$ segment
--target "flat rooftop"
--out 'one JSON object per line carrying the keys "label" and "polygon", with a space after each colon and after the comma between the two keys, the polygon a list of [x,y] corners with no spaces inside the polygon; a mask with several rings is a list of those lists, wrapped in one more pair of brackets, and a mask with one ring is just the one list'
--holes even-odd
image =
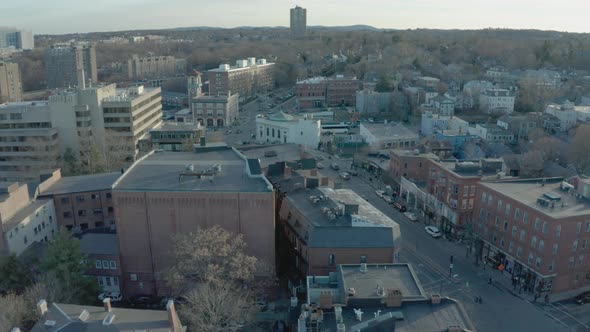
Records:
{"label": "flat rooftop", "polygon": [[51,199],[37,199],[24,207],[17,212],[17,213],[7,220],[3,220],[2,223],[4,225],[4,229],[8,230],[9,229],[21,223],[23,219],[24,219],[32,214],[41,207],[48,204]]}
{"label": "flat rooftop", "polygon": [[113,255],[119,255],[117,235],[113,233],[84,233],[79,239],[80,246],[81,252],[88,255],[90,254]]}
{"label": "flat rooftop", "polygon": [[[235,150],[226,146],[220,145],[199,153],[183,152],[167,152],[152,153],[137,161],[130,167],[114,186],[114,190],[123,191],[193,191],[216,192],[264,192],[272,190],[270,185],[263,176],[251,176],[247,174],[249,167],[246,159]],[[212,172],[215,165],[220,165],[220,171]],[[205,173],[215,175],[209,176],[197,176]],[[187,166],[192,165],[192,171]]]}
{"label": "flat rooftop", "polygon": [[393,154],[403,157],[408,157],[413,158],[411,157],[420,158],[426,158],[430,159],[439,160],[439,158],[436,154],[432,153],[419,153],[421,152],[416,153],[416,152],[412,150],[394,149],[392,151]]}
{"label": "flat rooftop", "polygon": [[196,123],[192,123],[172,122],[168,121],[166,122],[162,122],[157,125],[153,128],[149,130],[150,132],[165,131],[194,131],[198,130],[204,127],[198,126],[200,125]]}
{"label": "flat rooftop", "polygon": [[398,123],[361,123],[360,127],[361,126],[365,127],[371,134],[380,139],[388,139],[409,138],[418,139],[418,133],[410,129],[405,126]]}
{"label": "flat rooftop", "polygon": [[[562,218],[574,216],[590,214],[590,205],[586,202],[577,200],[575,196],[561,190],[561,180],[546,180],[545,185],[542,185],[542,179],[533,179],[529,180],[525,180],[505,182],[481,182],[483,192],[487,188],[494,190],[547,215],[554,218]],[[555,203],[552,209],[551,204],[547,207],[536,204],[539,197]]]}
{"label": "flat rooftop", "polygon": [[40,193],[40,196],[55,195],[82,192],[86,192],[106,190],[110,189],[117,179],[121,176],[121,172],[113,172],[111,173],[104,173],[88,175],[62,177],[44,191]]}
{"label": "flat rooftop", "polygon": [[281,145],[265,146],[258,146],[251,148],[240,149],[240,152],[249,159],[257,159],[259,162],[261,167],[265,168],[272,164],[279,162],[294,162],[300,160],[303,154],[302,148],[296,144],[279,144]]}
{"label": "flat rooftop", "polygon": [[376,291],[377,287],[384,289],[396,289],[401,291],[403,299],[425,299],[425,294],[411,266],[407,264],[367,264],[367,268],[366,272],[360,272],[361,264],[353,264],[351,265],[339,265],[338,273],[340,273],[343,281],[343,289],[346,290],[350,288],[355,288],[355,293],[354,297],[363,299],[382,298]]}

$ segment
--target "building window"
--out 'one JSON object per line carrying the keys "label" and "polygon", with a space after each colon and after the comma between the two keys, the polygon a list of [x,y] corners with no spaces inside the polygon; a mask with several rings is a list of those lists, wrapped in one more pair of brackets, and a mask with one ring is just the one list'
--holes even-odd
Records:
{"label": "building window", "polygon": [[515,237],[516,237],[517,233],[517,226],[513,225],[512,230],[512,236]]}
{"label": "building window", "polygon": [[64,212],[63,213],[63,217],[66,218],[71,218],[72,214],[70,211],[66,211]]}
{"label": "building window", "polygon": [[91,199],[95,200],[99,198],[99,195],[97,194],[91,194]]}
{"label": "building window", "polygon": [[531,265],[533,263],[534,257],[532,253],[530,253],[528,257],[528,264]]}
{"label": "building window", "polygon": [[539,245],[538,248],[540,251],[544,250],[544,240],[540,239],[539,241]]}
{"label": "building window", "polygon": [[85,201],[85,199],[83,195],[79,195],[77,196],[76,197],[76,201],[81,202]]}
{"label": "building window", "polygon": [[537,268],[540,268],[541,266],[541,259],[542,258],[538,257],[536,259],[536,264],[535,264]]}
{"label": "building window", "polygon": [[501,247],[504,247],[505,243],[504,237],[501,237],[500,244]]}
{"label": "building window", "polygon": [[536,236],[533,236],[531,240],[531,247],[534,248],[535,248],[537,243],[537,239]]}
{"label": "building window", "polygon": [[508,216],[510,215],[510,207],[511,207],[509,203],[507,203],[505,209],[505,215]]}
{"label": "building window", "polygon": [[329,265],[332,266],[335,264],[335,258],[334,254],[330,254],[329,257]]}
{"label": "building window", "polygon": [[555,261],[551,261],[550,265],[549,266],[549,272],[553,272],[554,270]]}
{"label": "building window", "polygon": [[493,234],[492,238],[492,242],[495,243],[497,242],[497,239],[496,234]]}
{"label": "building window", "polygon": [[504,232],[505,231],[508,229],[508,222],[506,221],[504,221],[503,228]]}
{"label": "building window", "polygon": [[94,208],[93,210],[93,214],[98,215],[96,214],[101,214],[102,212],[102,208]]}
{"label": "building window", "polygon": [[558,244],[556,243],[553,245],[552,254],[553,255],[555,256],[557,254],[558,250]]}
{"label": "building window", "polygon": [[61,199],[61,203],[64,204],[68,204],[69,202],[69,197],[62,197]]}
{"label": "building window", "polygon": [[79,210],[78,212],[78,216],[86,216],[87,214],[86,210]]}
{"label": "building window", "polygon": [[582,224],[583,223],[579,222],[577,224],[576,232],[577,234],[581,233],[582,228]]}
{"label": "building window", "polygon": [[104,227],[104,222],[100,221],[98,221],[93,224],[95,224],[95,228],[100,228]]}
{"label": "building window", "polygon": [[113,270],[117,268],[117,266],[116,261],[109,261],[109,265],[110,269],[114,269]]}
{"label": "building window", "polygon": [[110,193],[106,193],[106,197],[107,199],[111,199],[112,198],[112,194]]}
{"label": "building window", "polygon": [[587,247],[587,242],[588,242],[585,238],[582,243],[582,249],[586,249]]}
{"label": "building window", "polygon": [[590,232],[590,221],[587,221],[585,224],[586,232]]}
{"label": "building window", "polygon": [[513,245],[514,247],[513,241],[510,241],[509,244],[509,252],[512,252],[513,250]]}
{"label": "building window", "polygon": [[95,268],[98,269],[102,269],[102,265],[101,260],[95,260]]}
{"label": "building window", "polygon": [[523,214],[523,224],[527,224],[528,220],[528,215],[527,211],[524,211]]}
{"label": "building window", "polygon": [[557,225],[556,228],[556,238],[560,238],[561,230],[561,225]]}
{"label": "building window", "polygon": [[88,228],[88,223],[81,223],[80,226],[81,230],[87,230]]}
{"label": "building window", "polygon": [[575,259],[574,257],[570,257],[569,262],[569,268],[573,268],[575,264]]}
{"label": "building window", "polygon": [[521,230],[520,232],[520,236],[519,238],[522,242],[525,238],[525,230]]}
{"label": "building window", "polygon": [[519,208],[515,208],[514,219],[517,220],[519,219],[520,215],[520,210]]}
{"label": "building window", "polygon": [[517,252],[516,253],[517,257],[521,257],[522,253],[522,249],[519,245],[517,248]]}
{"label": "building window", "polygon": [[501,211],[502,207],[502,200],[498,200],[497,206],[497,210],[500,211]]}
{"label": "building window", "polygon": [[360,263],[365,263],[367,262],[367,258],[366,255],[361,255],[360,258]]}
{"label": "building window", "polygon": [[535,230],[539,230],[540,228],[541,223],[539,219],[540,218],[535,218],[534,228]]}
{"label": "building window", "polygon": [[580,255],[578,258],[578,265],[582,265],[584,260],[584,255]]}
{"label": "building window", "polygon": [[493,200],[493,196],[491,194],[488,196],[488,200],[487,202],[488,206],[492,206]]}
{"label": "building window", "polygon": [[137,274],[130,274],[130,281],[137,281]]}
{"label": "building window", "polygon": [[495,218],[495,222],[494,224],[497,228],[499,224],[499,217],[497,216]]}
{"label": "building window", "polygon": [[107,210],[109,214],[110,212],[110,214],[114,212],[114,208],[112,207],[108,207]]}
{"label": "building window", "polygon": [[577,251],[578,244],[578,240],[574,240],[572,245],[572,249],[574,252]]}
{"label": "building window", "polygon": [[543,222],[542,231],[543,234],[546,234],[548,230],[548,226],[547,222]]}

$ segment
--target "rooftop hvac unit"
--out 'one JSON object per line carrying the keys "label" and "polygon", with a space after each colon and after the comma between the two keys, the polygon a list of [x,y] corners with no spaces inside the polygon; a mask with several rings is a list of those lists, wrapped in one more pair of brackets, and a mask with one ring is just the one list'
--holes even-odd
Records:
{"label": "rooftop hvac unit", "polygon": [[337,332],[346,332],[346,328],[345,324],[337,324]]}
{"label": "rooftop hvac unit", "polygon": [[191,171],[194,171],[194,165],[192,164],[188,164],[185,166],[185,170],[193,172]]}
{"label": "rooftop hvac unit", "polygon": [[83,310],[79,316],[78,319],[83,322],[87,321],[90,315],[88,311],[87,310]]}

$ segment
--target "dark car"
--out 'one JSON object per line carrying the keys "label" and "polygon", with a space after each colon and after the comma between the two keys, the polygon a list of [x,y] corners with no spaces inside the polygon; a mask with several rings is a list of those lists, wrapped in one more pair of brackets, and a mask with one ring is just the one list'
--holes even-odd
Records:
{"label": "dark car", "polygon": [[583,304],[590,303],[590,291],[586,291],[588,292],[584,292],[576,296],[574,299],[575,302],[581,305]]}
{"label": "dark car", "polygon": [[402,212],[406,212],[406,207],[403,205],[397,202],[395,202],[393,203],[394,209],[395,207],[398,211]]}
{"label": "dark car", "polygon": [[134,307],[145,308],[157,307],[161,302],[162,299],[158,297],[146,295],[140,295],[129,298],[129,302],[130,306]]}
{"label": "dark car", "polygon": [[353,176],[358,176],[359,172],[358,174],[358,171],[352,169],[347,172]]}

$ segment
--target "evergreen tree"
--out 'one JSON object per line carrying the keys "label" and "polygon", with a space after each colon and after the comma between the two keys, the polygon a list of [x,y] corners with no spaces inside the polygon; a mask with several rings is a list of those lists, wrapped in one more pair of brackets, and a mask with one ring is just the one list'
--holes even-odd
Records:
{"label": "evergreen tree", "polygon": [[375,90],[378,92],[391,92],[393,89],[393,87],[390,80],[389,79],[386,75],[382,75],[380,79],[376,86]]}

